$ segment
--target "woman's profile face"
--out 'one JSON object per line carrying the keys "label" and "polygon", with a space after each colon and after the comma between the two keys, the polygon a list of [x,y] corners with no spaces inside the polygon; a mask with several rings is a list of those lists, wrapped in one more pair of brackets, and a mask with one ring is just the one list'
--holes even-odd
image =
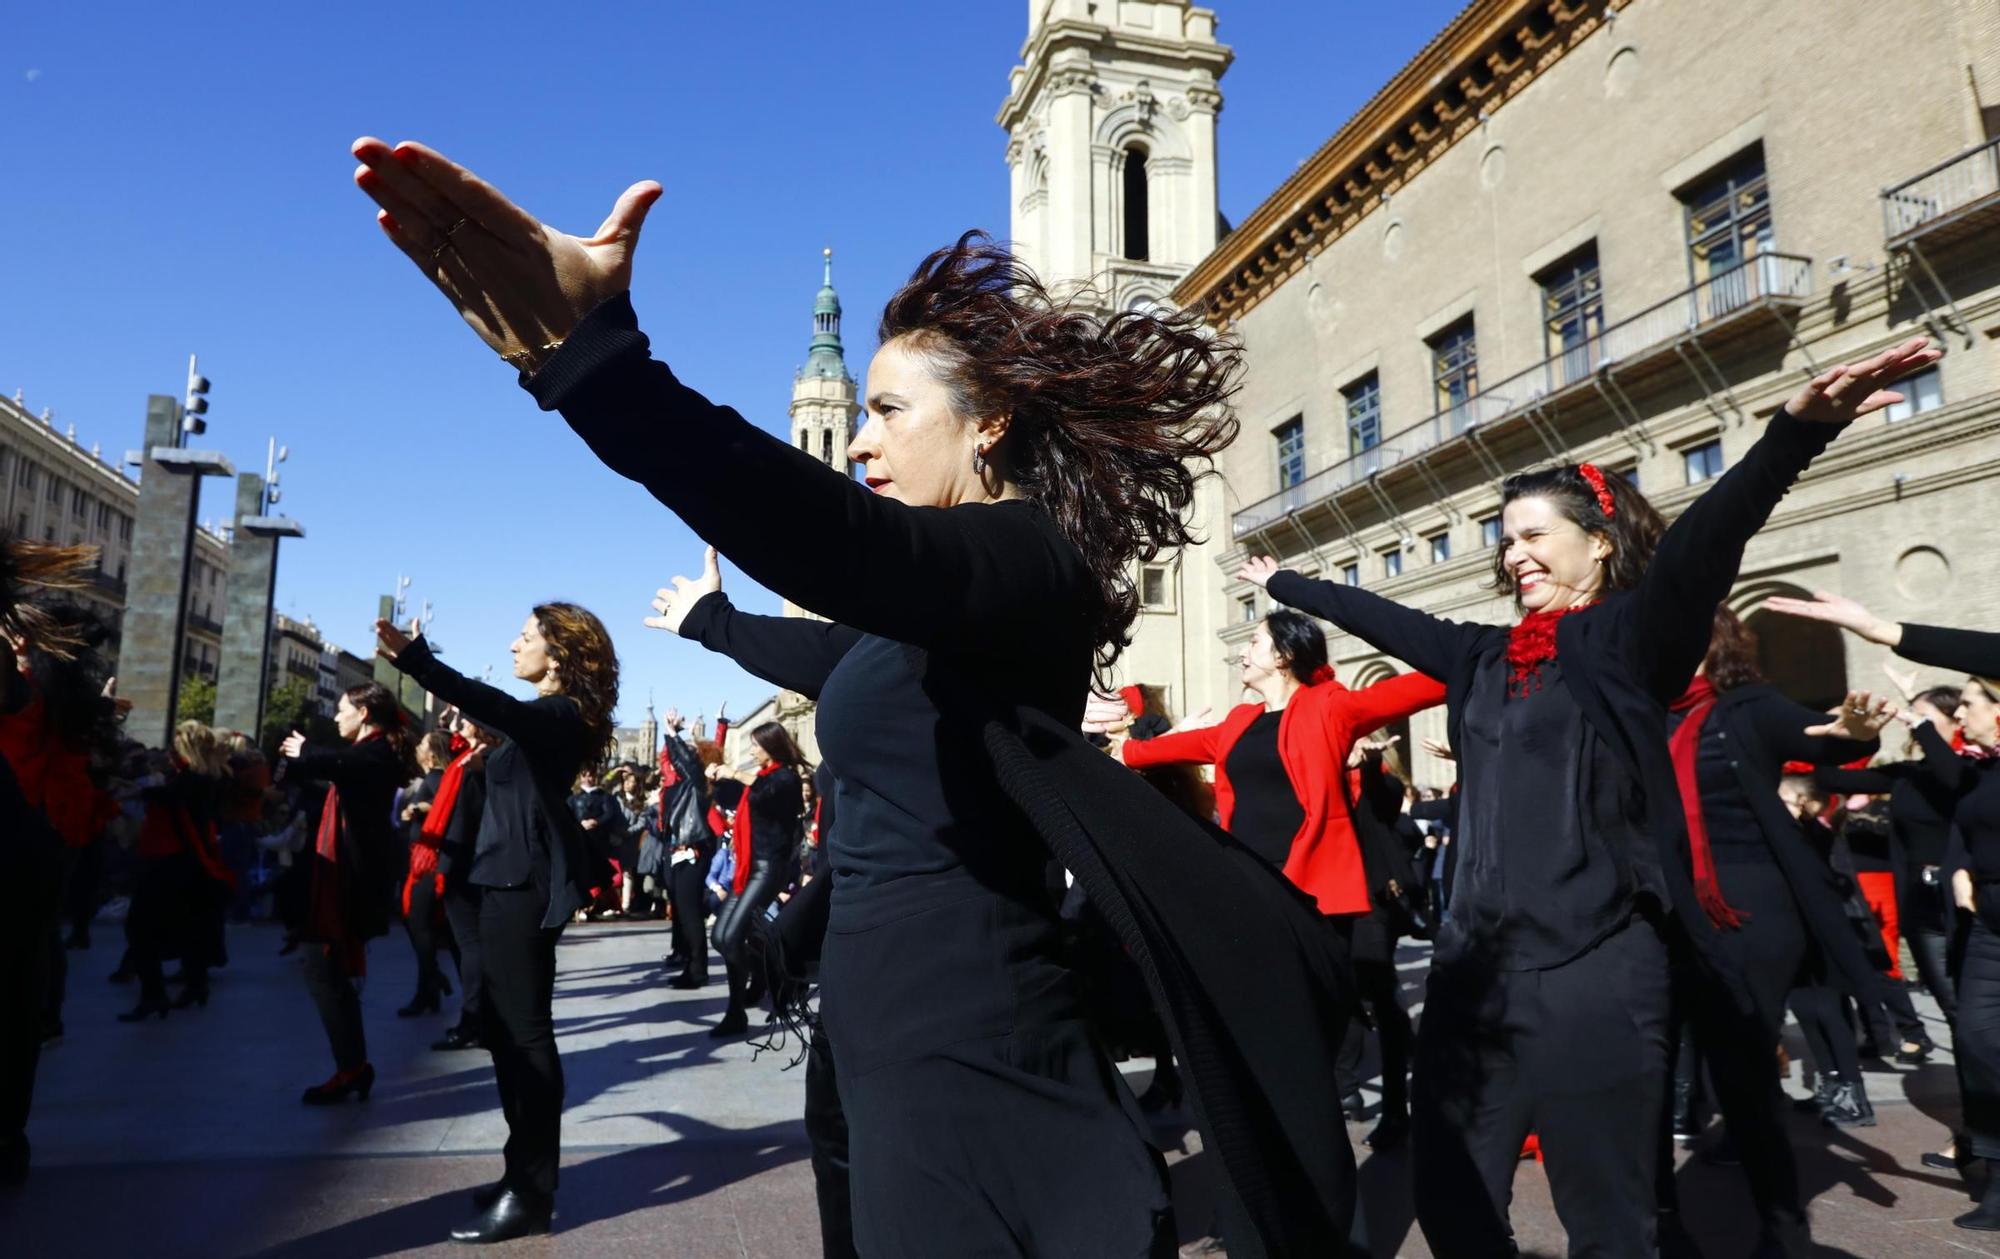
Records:
{"label": "woman's profile face", "polygon": [[515,676],[532,684],[540,683],[549,673],[551,664],[548,644],[538,620],[531,614],[525,621],[521,631],[510,647]]}
{"label": "woman's profile face", "polygon": [[754,739],[750,741],[749,752],[753,765],[759,768],[770,764],[773,758],[763,745]]}
{"label": "woman's profile face", "polygon": [[1260,621],[1240,650],[1239,661],[1241,666],[1243,685],[1254,688],[1284,670],[1286,666],[1279,656],[1269,630],[1268,621]]}
{"label": "woman's profile face", "polygon": [[867,371],[866,421],[847,451],[850,461],[861,465],[865,482],[878,494],[912,506],[949,507],[983,495],[980,480],[972,465],[978,445],[975,425],[956,411],[948,384],[936,375],[928,357],[912,347],[910,336],[891,340],[876,352]]}
{"label": "woman's profile face", "polygon": [[1961,706],[1958,716],[1963,737],[1968,742],[1984,747],[1991,747],[2000,742],[2000,701],[1996,701],[1987,691],[1984,685],[1975,680],[1967,680],[1961,691]]}
{"label": "woman's profile face", "polygon": [[334,718],[337,731],[341,738],[351,741],[358,735],[365,724],[365,715],[360,709],[356,708],[348,697],[343,694],[338,701]]}
{"label": "woman's profile face", "polygon": [[1940,735],[1949,740],[1958,732],[1957,707],[1948,714],[1926,700],[1919,699],[1912,706],[1912,711],[1918,716],[1930,722]]}
{"label": "woman's profile face", "polygon": [[1599,535],[1588,534],[1547,498],[1522,496],[1506,504],[1502,517],[1503,563],[1516,588],[1519,604],[1528,612],[1564,609],[1602,594],[1603,569],[1600,560],[1609,556],[1609,543]]}

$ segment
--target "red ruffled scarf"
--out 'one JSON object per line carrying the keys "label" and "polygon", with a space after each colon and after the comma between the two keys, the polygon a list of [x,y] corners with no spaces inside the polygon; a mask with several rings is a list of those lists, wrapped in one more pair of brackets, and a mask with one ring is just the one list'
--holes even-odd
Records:
{"label": "red ruffled scarf", "polygon": [[1730,906],[1722,895],[1700,799],[1697,777],[1697,753],[1701,732],[1716,703],[1716,691],[1705,677],[1695,677],[1683,695],[1670,704],[1670,711],[1685,715],[1668,744],[1683,805],[1697,899],[1713,924],[1722,929],[1739,929],[1746,915]]}
{"label": "red ruffled scarf", "polygon": [[[314,937],[322,942],[327,955],[337,959],[345,976],[356,977],[365,974],[365,943],[354,936],[347,923],[340,889],[338,844],[341,821],[338,787],[329,780],[315,838],[315,862],[309,897],[309,920]],[[380,731],[375,731],[356,741],[356,746],[383,736]]]}
{"label": "red ruffled scarf", "polygon": [[1508,693],[1516,698],[1540,689],[1540,665],[1557,657],[1556,631],[1562,618],[1594,606],[1586,603],[1558,610],[1545,610],[1526,614],[1509,632],[1506,656],[1509,668]]}
{"label": "red ruffled scarf", "polygon": [[[754,787],[746,786],[739,802],[732,825],[731,836],[735,862],[732,893],[739,896],[746,888],[750,873],[751,849],[751,794]],[[784,767],[779,763],[771,762],[758,771],[757,777],[761,779]]]}

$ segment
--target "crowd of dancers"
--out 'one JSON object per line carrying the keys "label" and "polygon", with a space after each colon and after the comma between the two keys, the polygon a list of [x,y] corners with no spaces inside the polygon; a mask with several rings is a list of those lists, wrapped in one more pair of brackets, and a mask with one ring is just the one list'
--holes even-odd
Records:
{"label": "crowd of dancers", "polygon": [[[607,766],[619,663],[602,621],[568,602],[533,605],[510,649],[528,700],[452,670],[414,627],[378,622],[379,651],[448,715],[421,734],[379,683],[343,694],[325,746],[294,733],[264,754],[240,737],[183,722],[166,752],[129,744],[87,620],[61,597],[87,570],[84,554],[9,540],[0,603],[12,656],[0,724],[11,916],[0,1167],[24,1179],[34,1060],[59,1005],[64,912],[87,932],[108,835],[126,835],[126,958],[138,1022],[206,1003],[231,916],[270,893],[327,1035],[335,1074],[302,1094],[310,1105],[367,1097],[375,1081],[357,989],[371,944],[400,920],[418,961],[410,1018],[460,1011],[437,1049],[489,1053],[509,1130],[503,1171],[453,1238],[486,1243],[550,1229],[557,1189],[564,1079],[551,1015],[559,935],[578,919],[670,919],[674,987],[703,987],[716,948],[730,999],[715,1035],[749,1035],[754,1011],[805,1039],[807,1127],[827,1255],[1172,1255],[1175,1209],[1147,1112],[1184,1100],[1217,1171],[1215,1228],[1233,1256],[1363,1252],[1351,1142],[1367,1030],[1379,1041],[1382,1102],[1368,1145],[1409,1148],[1418,1222],[1436,1255],[1512,1254],[1509,1200],[1523,1149],[1538,1149],[1573,1256],[1689,1253],[1669,1143],[1698,1135],[1711,1105],[1758,1208],[1757,1255],[1805,1255],[1811,1247],[1780,1082],[1786,1010],[1801,1023],[1824,1123],[1873,1123],[1859,1060],[1868,1052],[1919,1063],[1935,1048],[1902,982],[1901,939],[1951,1024],[1964,1124],[1927,1162],[1961,1171],[1975,1204],[1958,1225],[2000,1230],[2000,635],[1889,622],[1834,594],[1766,606],[1839,626],[1927,669],[1816,712],[1762,679],[1751,632],[1724,607],[1747,544],[1818,454],[1942,353],[1921,337],[1813,377],[1738,461],[1670,525],[1627,480],[1584,462],[1509,477],[1491,583],[1518,611],[1511,626],[1453,622],[1253,556],[1238,572],[1276,605],[1241,648],[1245,702],[1211,723],[1166,712],[1158,688],[1106,686],[1137,613],[1134,562],[1187,542],[1196,476],[1231,439],[1240,350],[1186,314],[1091,315],[1053,300],[1006,251],[974,233],[928,257],[885,307],[850,480],[703,398],[652,356],[629,297],[633,249],[659,185],[634,184],[591,238],[550,230],[433,149],[360,140],[356,177],[387,235],[610,469],[641,484],[711,545],[697,575],[659,589],[648,624],[817,701],[818,766],[774,722],[749,731],[740,763],[673,712],[657,764]],[[1384,729],[1442,704],[1453,780],[1419,790]],[[1413,669],[1354,689],[1331,670],[1324,621]],[[757,616],[731,604],[720,558],[824,619]],[[1433,942],[1421,1021],[1412,1030],[1395,959],[1406,938]],[[1109,1061],[1113,1051],[1155,1058],[1153,1086],[1135,1099]]]}

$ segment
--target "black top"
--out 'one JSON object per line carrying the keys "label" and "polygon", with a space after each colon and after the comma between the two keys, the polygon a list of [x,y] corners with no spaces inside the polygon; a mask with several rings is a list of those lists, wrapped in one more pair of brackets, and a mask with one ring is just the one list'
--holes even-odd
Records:
{"label": "black top", "polygon": [[508,737],[486,760],[486,797],[468,882],[494,888],[533,887],[550,900],[542,925],[550,930],[564,925],[586,899],[582,832],[566,805],[569,790],[583,764],[590,735],[576,701],[559,693],[525,701],[484,683],[468,679],[435,658],[421,636],[396,657],[396,666],[441,701],[456,706],[479,724]]}
{"label": "black top", "polygon": [[463,886],[470,876],[487,794],[484,764],[477,768],[469,765],[463,770],[453,810],[446,824],[445,832],[438,842],[438,870],[446,876],[447,886]]}
{"label": "black top", "polygon": [[[404,793],[400,802],[402,809],[418,803],[433,803],[442,778],[443,769],[433,769],[424,773],[417,783]],[[428,813],[418,810],[411,817],[410,821],[404,825],[407,839],[413,844],[421,839],[421,831]],[[400,808],[397,815],[400,820]]]}
{"label": "black top", "polygon": [[[1922,723],[1914,730],[1927,767],[1931,768],[1939,786],[1953,797],[1952,815],[1975,877],[1982,881],[2000,879],[2000,782],[1994,770],[2000,761],[1959,757],[1929,723]],[[1905,623],[1896,653],[1915,662],[1988,678],[2000,676],[2000,634]]]}
{"label": "black top", "polygon": [[[1560,685],[1570,692],[1588,732],[1618,763],[1633,790],[1620,835],[1604,837],[1625,897],[1670,905],[1683,933],[1733,986],[1741,990],[1740,970],[1718,952],[1716,933],[1695,899],[1679,795],[1665,734],[1665,707],[1683,693],[1709,646],[1713,614],[1734,583],[1746,545],[1803,470],[1838,432],[1840,426],[1802,422],[1780,410],[1741,460],[1686,509],[1664,534],[1637,587],[1609,593],[1594,607],[1560,618],[1556,632]],[[1468,705],[1481,678],[1504,666],[1508,628],[1450,621],[1393,603],[1359,588],[1280,571],[1268,584],[1274,599],[1330,621],[1447,684],[1447,724],[1452,747],[1464,748]],[[1465,775],[1460,830],[1472,815],[1497,820],[1500,807],[1474,796],[1504,782],[1510,795],[1568,798],[1571,812],[1582,808],[1568,758],[1524,757],[1503,746],[1501,771],[1485,784]],[[1594,913],[1615,901],[1593,893],[1575,905],[1549,911]],[[1516,902],[1534,899],[1537,890],[1523,887]]]}
{"label": "black top", "polygon": [[573,793],[567,801],[570,812],[580,823],[594,819],[597,827],[586,831],[586,842],[593,842],[601,846],[615,846],[623,837],[626,826],[625,814],[612,794],[600,786]]}
{"label": "black top", "polygon": [[746,797],[750,806],[750,859],[753,865],[775,864],[789,871],[795,862],[803,829],[803,787],[799,773],[788,767],[782,767],[760,776],[747,785],[727,778],[716,785],[715,797],[726,808],[739,808]]}
{"label": "black top", "polygon": [[331,749],[307,746],[295,760],[295,774],[331,783],[339,792],[338,872],[342,910],[350,929],[364,939],[387,933],[392,920],[396,866],[401,853],[393,810],[395,794],[405,782],[406,764],[388,739],[377,736]]}
{"label": "black top", "polygon": [[1279,729],[1284,713],[1282,709],[1264,712],[1251,723],[1231,749],[1224,768],[1237,797],[1230,832],[1272,865],[1282,868],[1305,821],[1305,813],[1279,753]]}
{"label": "black top", "polygon": [[711,796],[703,765],[696,750],[677,735],[669,734],[665,742],[665,753],[675,774],[675,784],[666,788],[663,803],[647,808],[648,828],[671,847],[690,847],[701,851],[704,861],[713,851],[716,838],[707,820]]}
{"label": "black top", "polygon": [[1949,840],[1954,798],[1921,759],[1853,769],[1823,768],[1815,771],[1815,782],[1830,792],[1889,796],[1888,820],[1911,866],[1941,866]]}

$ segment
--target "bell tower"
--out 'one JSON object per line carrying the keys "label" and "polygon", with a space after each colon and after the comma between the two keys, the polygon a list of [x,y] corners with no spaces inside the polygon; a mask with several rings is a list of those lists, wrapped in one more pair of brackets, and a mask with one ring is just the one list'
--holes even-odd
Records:
{"label": "bell tower", "polygon": [[824,279],[813,305],[813,331],[807,362],[796,372],[789,411],[794,444],[833,468],[849,471],[846,450],[854,435],[854,422],[859,413],[858,386],[846,369],[840,331],[841,305],[831,279],[831,248],[823,250]]}

